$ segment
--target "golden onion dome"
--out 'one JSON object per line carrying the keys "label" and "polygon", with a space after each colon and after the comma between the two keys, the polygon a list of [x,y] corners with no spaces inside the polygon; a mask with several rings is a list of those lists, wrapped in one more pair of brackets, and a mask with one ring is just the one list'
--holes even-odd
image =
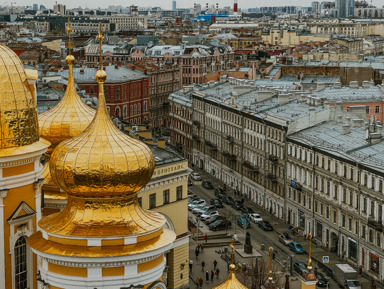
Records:
{"label": "golden onion dome", "polygon": [[219,285],[212,288],[213,289],[249,289],[241,283],[236,277],[234,272],[236,268],[237,267],[233,264],[232,263],[229,267],[230,272],[228,277],[226,281],[225,281]]}
{"label": "golden onion dome", "polygon": [[34,88],[28,82],[28,78],[21,62],[17,55],[9,48],[0,44],[0,83],[1,87],[0,98],[0,156],[5,156],[26,153],[49,147],[49,142],[43,139],[39,139],[38,129],[36,104],[34,96]]}
{"label": "golden onion dome", "polygon": [[51,142],[51,146],[47,153],[50,153],[60,142],[74,137],[86,129],[93,119],[95,114],[95,110],[91,108],[83,102],[77,93],[75,83],[73,77],[73,71],[72,67],[75,59],[72,55],[68,55],[66,58],[69,68],[68,84],[63,99],[54,107],[47,111],[40,114],[39,117],[39,130],[40,136],[50,141]]}
{"label": "golden onion dome", "polygon": [[74,138],[61,142],[52,153],[50,161],[51,177],[58,186],[68,193],[68,201],[66,207],[62,212],[48,216],[39,222],[40,228],[50,233],[69,236],[86,236],[90,237],[105,236],[119,236],[149,232],[159,230],[166,222],[165,218],[157,213],[143,210],[138,204],[137,192],[145,186],[151,178],[155,165],[153,154],[147,145],[140,141],[130,137],[119,130],[111,120],[105,102],[103,85],[106,75],[104,71],[100,70],[95,74],[99,84],[99,100],[95,117],[87,129]]}

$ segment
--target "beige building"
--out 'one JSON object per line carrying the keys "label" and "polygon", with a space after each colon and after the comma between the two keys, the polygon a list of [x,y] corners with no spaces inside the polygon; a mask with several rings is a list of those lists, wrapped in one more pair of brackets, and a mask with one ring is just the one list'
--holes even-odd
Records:
{"label": "beige building", "polygon": [[147,20],[149,19],[145,16],[137,15],[101,15],[103,16],[97,15],[99,16],[94,16],[91,18],[98,19],[102,19],[109,20],[110,23],[114,23],[116,26],[116,30],[128,30],[143,29],[147,29],[148,27]]}
{"label": "beige building", "polygon": [[276,44],[287,46],[293,46],[301,42],[320,41],[326,41],[330,39],[330,35],[319,34],[313,33],[309,33],[303,34],[296,31],[283,30],[277,29],[273,29],[266,33],[261,33],[262,41],[275,45]]}
{"label": "beige building", "polygon": [[[108,21],[104,21],[96,20],[94,21],[90,21],[78,22],[74,21],[70,23],[71,29],[72,29],[72,33],[80,35],[85,34],[95,34],[99,32],[99,21],[101,24],[101,30],[104,32],[110,32],[114,31],[114,25],[111,26],[111,23]],[[67,31],[68,27],[68,23],[65,23],[65,28]]]}

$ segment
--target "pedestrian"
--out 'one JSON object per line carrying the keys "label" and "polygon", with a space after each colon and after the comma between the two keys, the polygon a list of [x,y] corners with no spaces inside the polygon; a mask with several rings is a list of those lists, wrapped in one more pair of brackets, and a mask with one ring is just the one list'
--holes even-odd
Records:
{"label": "pedestrian", "polygon": [[209,273],[210,272],[206,271],[206,281],[208,284],[209,280]]}
{"label": "pedestrian", "polygon": [[191,260],[190,258],[189,266],[190,272],[192,272],[193,262],[192,258]]}
{"label": "pedestrian", "polygon": [[213,263],[214,267],[214,270],[216,270],[217,264],[216,258]]}
{"label": "pedestrian", "polygon": [[204,272],[205,263],[204,260],[201,262],[202,272]]}
{"label": "pedestrian", "polygon": [[206,233],[205,235],[205,243],[207,243],[208,239],[208,235]]}
{"label": "pedestrian", "polygon": [[216,272],[215,273],[217,277],[218,280],[219,278],[220,271],[219,268],[216,268]]}
{"label": "pedestrian", "polygon": [[372,277],[371,282],[371,289],[376,289],[376,285],[374,280]]}
{"label": "pedestrian", "polygon": [[196,250],[198,250],[200,254],[200,244],[199,242],[196,248]]}
{"label": "pedestrian", "polygon": [[212,269],[210,273],[211,281],[212,282],[213,282],[214,276],[214,272]]}
{"label": "pedestrian", "polygon": [[200,282],[200,278],[198,278],[197,277],[196,282],[197,287],[195,288],[199,288]]}
{"label": "pedestrian", "polygon": [[203,284],[203,280],[201,277],[199,280],[200,288],[202,288]]}
{"label": "pedestrian", "polygon": [[198,259],[199,252],[197,248],[196,247],[195,252],[196,259]]}

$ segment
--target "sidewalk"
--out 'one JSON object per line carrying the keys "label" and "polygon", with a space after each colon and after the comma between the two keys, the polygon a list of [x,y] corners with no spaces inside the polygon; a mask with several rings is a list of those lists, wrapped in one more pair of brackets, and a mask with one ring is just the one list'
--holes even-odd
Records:
{"label": "sidewalk", "polygon": [[[346,263],[343,259],[338,256],[336,252],[331,252],[322,247],[318,247],[312,242],[311,250],[312,254],[313,263],[314,267],[323,268],[327,268],[330,270],[334,270],[336,264],[342,263]],[[253,208],[256,212],[260,213],[263,219],[269,221],[272,225],[275,231],[278,233],[288,232],[289,225],[268,212],[260,206],[251,201],[246,198],[244,204],[246,206]],[[219,186],[222,187],[222,183],[211,175],[196,167],[192,168],[202,176],[203,180],[210,180],[215,187]],[[309,240],[305,240],[303,236],[298,237],[290,234],[293,240],[300,242],[306,252],[310,251],[309,250]],[[364,287],[362,288],[367,288],[365,284],[371,281],[361,276],[359,278],[361,282]],[[235,191],[227,186],[227,194],[233,196]],[[329,263],[326,264],[322,263],[323,256],[329,256]],[[384,287],[376,282],[377,288],[383,289]],[[276,237],[276,243],[278,243],[278,239]],[[319,267],[319,263],[321,263]]]}

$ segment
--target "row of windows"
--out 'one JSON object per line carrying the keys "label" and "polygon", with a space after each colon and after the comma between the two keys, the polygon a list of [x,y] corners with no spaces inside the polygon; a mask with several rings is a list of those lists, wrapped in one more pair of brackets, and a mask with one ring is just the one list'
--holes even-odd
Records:
{"label": "row of windows", "polygon": [[[158,206],[157,203],[157,193],[153,193],[149,195],[149,209],[152,209]],[[170,203],[170,190],[168,189],[164,190],[163,189],[162,200],[162,205],[165,205]],[[176,189],[176,201],[182,200],[183,196],[183,187],[181,186],[177,186]],[[140,197],[139,196],[138,201],[141,207],[142,205],[142,198]]]}

